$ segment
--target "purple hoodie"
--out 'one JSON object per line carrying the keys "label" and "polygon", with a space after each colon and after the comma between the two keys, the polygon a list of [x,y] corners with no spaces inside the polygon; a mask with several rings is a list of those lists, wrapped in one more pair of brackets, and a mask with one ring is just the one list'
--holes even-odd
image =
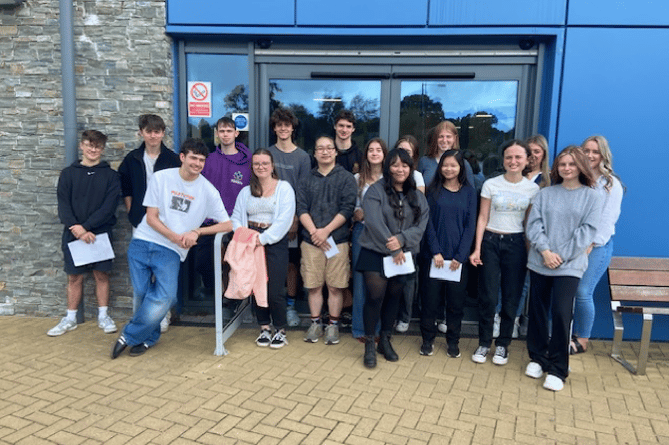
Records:
{"label": "purple hoodie", "polygon": [[204,167],[201,173],[204,177],[212,183],[219,192],[226,210],[230,216],[233,212],[237,196],[243,187],[249,185],[251,172],[251,155],[248,148],[242,142],[236,142],[235,146],[238,151],[235,155],[225,155],[219,146],[208,156]]}

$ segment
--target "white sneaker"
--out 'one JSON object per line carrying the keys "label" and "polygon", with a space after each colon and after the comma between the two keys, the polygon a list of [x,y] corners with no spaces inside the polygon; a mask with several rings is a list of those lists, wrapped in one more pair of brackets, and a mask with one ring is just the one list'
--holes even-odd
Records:
{"label": "white sneaker", "polygon": [[486,362],[487,358],[487,355],[490,349],[491,348],[481,346],[480,345],[472,356],[472,360],[476,363],[482,364]]}
{"label": "white sneaker", "polygon": [[540,364],[536,362],[530,362],[527,366],[525,371],[525,375],[532,378],[537,379],[541,378],[543,374],[543,370]]}
{"label": "white sneaker", "polygon": [[447,332],[447,325],[445,321],[444,320],[437,322],[437,327],[438,331],[444,334]]}
{"label": "white sneaker", "polygon": [[502,346],[497,346],[494,355],[492,359],[492,362],[497,365],[506,365],[508,362],[508,350],[506,347]]}
{"label": "white sneaker", "polygon": [[396,331],[400,333],[404,333],[408,331],[409,325],[409,323],[408,322],[398,321],[397,325],[396,326]]}
{"label": "white sneaker", "polygon": [[167,332],[170,324],[171,312],[170,310],[166,315],[160,323],[160,332],[163,333]]}
{"label": "white sneaker", "polygon": [[514,322],[514,326],[512,336],[514,339],[519,337],[520,325],[520,317],[516,317]]}
{"label": "white sneaker", "polygon": [[545,389],[553,391],[561,391],[564,387],[564,382],[558,377],[552,374],[548,374],[543,385]]}
{"label": "white sneaker", "polygon": [[287,322],[288,326],[292,327],[296,327],[299,326],[301,321],[299,315],[294,307],[288,307],[286,313]]}
{"label": "white sneaker", "polygon": [[493,328],[493,332],[492,337],[494,338],[498,338],[500,334],[500,330],[501,318],[499,314],[495,314],[494,319]]}
{"label": "white sneaker", "polygon": [[77,324],[76,321],[69,320],[67,317],[63,317],[58,324],[47,332],[47,336],[58,336],[62,335],[67,332],[73,330],[77,328]]}
{"label": "white sneaker", "polygon": [[113,320],[112,320],[108,315],[101,318],[98,318],[98,327],[103,330],[103,332],[107,334],[116,332],[117,328]]}

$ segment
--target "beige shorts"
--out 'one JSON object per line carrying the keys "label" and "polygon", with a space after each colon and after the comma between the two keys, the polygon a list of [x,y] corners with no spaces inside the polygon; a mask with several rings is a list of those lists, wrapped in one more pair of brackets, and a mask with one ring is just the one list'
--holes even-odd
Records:
{"label": "beige shorts", "polygon": [[334,257],[327,259],[322,249],[303,241],[301,244],[301,268],[300,270],[304,285],[307,289],[312,289],[322,287],[326,282],[328,286],[339,288],[347,288],[349,283],[350,273],[349,250],[349,245],[347,242],[336,245],[339,251]]}

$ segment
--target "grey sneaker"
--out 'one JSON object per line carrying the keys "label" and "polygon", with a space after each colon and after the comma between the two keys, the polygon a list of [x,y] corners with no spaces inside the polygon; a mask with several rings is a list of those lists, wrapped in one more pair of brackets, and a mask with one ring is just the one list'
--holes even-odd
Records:
{"label": "grey sneaker", "polygon": [[506,347],[502,346],[497,346],[494,355],[492,359],[492,362],[497,365],[506,365],[508,361],[508,350]]}
{"label": "grey sneaker", "polygon": [[322,325],[318,322],[312,322],[308,330],[305,335],[304,340],[306,342],[315,343],[318,341],[319,337],[323,335],[323,330]]}
{"label": "grey sneaker", "polygon": [[325,345],[333,345],[338,344],[340,340],[339,335],[339,326],[336,324],[329,324],[325,330]]}
{"label": "grey sneaker", "polygon": [[107,315],[108,316],[106,316],[102,318],[98,318],[98,327],[103,330],[103,332],[107,334],[109,333],[113,333],[117,331],[117,328],[113,320]]}
{"label": "grey sneaker", "polygon": [[472,356],[472,361],[473,361],[480,364],[485,363],[487,359],[487,355],[490,349],[491,348],[481,346],[480,345]]}
{"label": "grey sneaker", "polygon": [[266,329],[263,329],[259,335],[256,340],[256,344],[261,347],[265,347],[269,346],[272,340],[272,336],[270,331]]}
{"label": "grey sneaker", "polygon": [[67,332],[73,330],[77,328],[77,324],[76,321],[72,321],[65,317],[64,316],[58,324],[47,332],[47,336],[58,336],[62,335]]}
{"label": "grey sneaker", "polygon": [[301,321],[299,316],[295,308],[293,307],[288,307],[286,313],[287,322],[288,326],[292,327],[296,327],[299,326]]}

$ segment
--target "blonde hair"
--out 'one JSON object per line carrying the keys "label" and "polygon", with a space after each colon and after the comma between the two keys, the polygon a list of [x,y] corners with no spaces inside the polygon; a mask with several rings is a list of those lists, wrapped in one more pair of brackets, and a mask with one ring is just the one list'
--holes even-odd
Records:
{"label": "blonde hair", "polygon": [[605,189],[609,192],[613,184],[613,177],[616,176],[612,167],[612,154],[607,140],[604,136],[598,135],[594,135],[585,139],[581,145],[582,148],[585,149],[585,144],[591,141],[597,144],[601,155],[602,159],[598,167],[600,174],[606,179]]}
{"label": "blonde hair", "polygon": [[543,188],[551,185],[550,170],[548,164],[548,143],[546,139],[543,135],[539,134],[534,135],[529,137],[526,141],[527,145],[534,144],[542,148],[543,154],[543,158],[540,165],[540,169],[542,178],[539,184],[540,188]]}
{"label": "blonde hair", "polygon": [[559,162],[562,157],[569,155],[572,157],[579,171],[579,182],[583,185],[590,187],[594,186],[596,181],[593,173],[589,165],[588,159],[579,145],[569,145],[558,154],[553,163],[551,171],[551,179],[552,183],[557,185],[563,183],[563,178],[559,175],[558,170]]}

